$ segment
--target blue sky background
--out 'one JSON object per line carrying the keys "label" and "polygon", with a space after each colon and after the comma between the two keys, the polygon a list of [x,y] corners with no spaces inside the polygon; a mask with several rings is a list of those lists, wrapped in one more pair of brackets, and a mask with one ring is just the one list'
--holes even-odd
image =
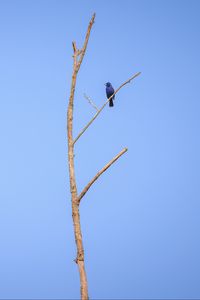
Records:
{"label": "blue sky background", "polygon": [[77,134],[93,115],[93,109],[82,96],[87,93],[100,107],[105,100],[105,81],[111,81],[116,88],[134,73],[141,71],[141,76],[117,93],[114,109],[106,107],[100,116],[76,144],[76,173],[79,192],[92,176],[125,146],[130,150],[101,177],[84,198],[81,205],[81,216],[90,299],[200,298],[200,242],[199,238],[200,214],[200,142],[199,138],[200,118],[200,81],[199,77],[200,63],[199,57],[200,1],[126,1],[11,1],[0,1],[0,33],[1,39],[0,56],[1,108],[0,112],[1,158],[0,221],[1,225],[0,270],[0,299],[79,299],[79,278],[76,266],[73,261],[76,255],[71,215],[71,207],[68,178],[66,129],[66,114],[72,67],[72,52],[71,41],[76,39],[78,47],[82,45],[91,14],[96,11],[96,21],[92,30],[87,52],[78,77],[75,101],[74,133]]}

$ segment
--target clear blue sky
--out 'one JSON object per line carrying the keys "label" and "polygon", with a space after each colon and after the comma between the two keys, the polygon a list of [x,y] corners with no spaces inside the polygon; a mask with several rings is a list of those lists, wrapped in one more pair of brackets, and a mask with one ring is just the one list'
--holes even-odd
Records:
{"label": "clear blue sky", "polygon": [[0,222],[1,226],[0,269],[0,299],[77,299],[79,295],[79,278],[76,265],[73,261],[76,255],[71,216],[71,207],[68,178],[66,129],[66,113],[72,66],[72,52],[71,41],[75,39],[79,48],[83,41],[88,22],[93,12],[96,11],[96,21],[92,30],[87,52],[78,78],[75,102],[74,131],[76,135],[92,116],[94,112],[82,95],[86,93],[100,106],[105,100],[105,82],[110,80],[115,88],[137,71],[143,74],[117,94],[114,108],[107,107],[76,145],[76,172],[79,192],[98,170],[124,147],[128,147],[128,152],[100,178],[84,198],[81,207],[81,214],[90,299],[200,298],[200,242],[199,238],[200,218],[200,142],[199,138],[200,120],[200,43],[199,39],[200,23],[200,1],[138,1],[91,1],[0,1],[0,31],[1,41],[0,54],[1,108],[0,112],[1,156]]}

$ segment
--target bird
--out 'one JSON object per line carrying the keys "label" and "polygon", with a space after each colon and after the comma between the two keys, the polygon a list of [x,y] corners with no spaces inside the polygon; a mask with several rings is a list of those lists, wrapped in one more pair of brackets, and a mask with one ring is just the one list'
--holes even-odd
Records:
{"label": "bird", "polygon": [[113,101],[115,97],[115,95],[113,95],[114,94],[114,88],[113,88],[111,83],[109,82],[108,82],[104,85],[106,85],[106,92],[107,98],[110,98],[112,95],[114,96],[109,100],[109,106],[112,107],[114,106]]}

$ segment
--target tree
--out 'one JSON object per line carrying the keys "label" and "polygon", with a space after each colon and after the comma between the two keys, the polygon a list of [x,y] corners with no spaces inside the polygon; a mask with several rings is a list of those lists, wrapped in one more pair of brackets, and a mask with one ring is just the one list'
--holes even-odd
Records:
{"label": "tree", "polygon": [[[83,134],[94,121],[102,111],[112,97],[112,96],[108,99],[106,101],[100,109],[98,109],[95,115],[81,131],[75,139],[73,137],[73,119],[74,97],[76,85],[77,76],[85,54],[89,39],[91,30],[94,23],[95,17],[95,13],[94,13],[89,23],[86,34],[84,43],[82,48],[78,49],[75,41],[72,42],[73,50],[73,68],[69,101],[68,105],[67,118],[68,149],[68,159],[69,171],[70,187],[72,207],[72,215],[74,228],[74,232],[77,250],[77,255],[75,261],[77,263],[79,271],[81,288],[81,299],[85,300],[89,299],[88,294],[88,286],[86,273],[85,269],[84,258],[84,250],[83,246],[81,229],[79,209],[80,204],[81,200],[95,181],[100,177],[103,172],[104,172],[128,150],[127,147],[123,149],[95,175],[89,183],[85,187],[78,196],[76,181],[74,163],[74,145]],[[120,89],[139,75],[140,75],[140,71],[126,81],[116,89],[114,94],[118,93]]]}

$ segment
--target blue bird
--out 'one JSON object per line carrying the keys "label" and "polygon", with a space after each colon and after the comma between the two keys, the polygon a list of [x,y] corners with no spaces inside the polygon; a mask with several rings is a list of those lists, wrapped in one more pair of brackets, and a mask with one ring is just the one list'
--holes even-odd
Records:
{"label": "blue bird", "polygon": [[[114,89],[111,84],[112,83],[108,82],[104,85],[106,85],[106,92],[107,98],[109,98],[113,95],[114,91]],[[115,94],[109,101],[109,106],[112,107],[114,106],[113,101],[115,97]]]}

